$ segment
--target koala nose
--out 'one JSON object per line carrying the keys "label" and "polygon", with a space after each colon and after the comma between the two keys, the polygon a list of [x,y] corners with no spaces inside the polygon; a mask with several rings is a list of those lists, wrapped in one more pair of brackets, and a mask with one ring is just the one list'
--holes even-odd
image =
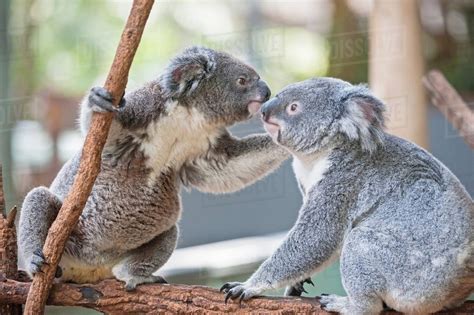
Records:
{"label": "koala nose", "polygon": [[268,120],[271,114],[273,109],[277,106],[278,106],[277,101],[278,100],[274,98],[266,102],[262,105],[261,110],[262,119],[266,121]]}
{"label": "koala nose", "polygon": [[268,86],[265,81],[261,80],[259,82],[259,91],[263,99],[262,101],[264,102],[268,101],[271,95],[271,91],[269,87]]}

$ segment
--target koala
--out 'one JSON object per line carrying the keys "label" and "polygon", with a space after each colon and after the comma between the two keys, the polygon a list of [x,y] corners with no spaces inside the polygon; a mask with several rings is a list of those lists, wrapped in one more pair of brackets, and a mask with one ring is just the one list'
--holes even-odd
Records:
{"label": "koala", "polygon": [[[116,112],[102,156],[101,169],[78,223],[67,242],[58,270],[59,280],[83,283],[114,277],[124,282],[126,290],[132,290],[140,283],[164,282],[163,278],[154,274],[168,259],[175,248],[178,235],[177,223],[181,214],[180,187],[194,187],[202,192],[225,193],[236,191],[256,181],[276,169],[290,155],[266,134],[258,134],[239,139],[232,136],[226,127],[250,118],[270,96],[270,89],[253,68],[228,54],[201,47],[190,47],[175,57],[157,79],[124,96],[119,109],[113,107],[111,94],[103,88],[93,88],[81,104],[80,129],[87,134],[93,112]],[[41,271],[41,266],[46,263],[42,251],[47,232],[72,184],[78,169],[81,153],[79,152],[64,165],[50,186],[35,188],[25,196],[19,222],[19,252],[30,276]]]}
{"label": "koala", "polygon": [[474,203],[462,184],[443,164],[426,151],[410,142],[384,132],[384,104],[372,95],[368,88],[331,78],[316,78],[289,85],[261,107],[261,114],[266,129],[276,143],[288,150],[293,155],[293,169],[303,197],[303,203],[296,222],[280,246],[247,281],[226,283],[222,288],[228,298],[244,300],[260,294],[265,290],[289,286],[287,292],[300,294],[303,281],[339,258],[343,285],[348,296],[324,295],[319,301],[326,310],[352,315],[379,314],[383,307],[383,302],[395,310],[409,314],[426,314],[459,305],[474,289]]}

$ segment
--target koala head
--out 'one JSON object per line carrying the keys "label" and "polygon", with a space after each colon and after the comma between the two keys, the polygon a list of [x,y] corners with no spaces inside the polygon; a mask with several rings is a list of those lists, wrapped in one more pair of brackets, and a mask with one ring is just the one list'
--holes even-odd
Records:
{"label": "koala head", "polygon": [[243,62],[228,54],[201,47],[192,47],[185,50],[171,61],[160,80],[166,96],[178,102],[179,105],[196,108],[210,123],[229,125],[246,119],[258,112],[262,104],[269,99],[271,93],[269,88],[254,69]]}
{"label": "koala head", "polygon": [[287,86],[273,98],[265,103],[261,109],[262,119],[267,132],[271,134],[275,142],[295,153],[310,154],[333,144],[337,144],[341,141],[358,142],[363,150],[372,153],[377,149],[378,145],[383,143],[384,134],[383,130],[385,105],[371,94],[370,90],[366,86],[360,85],[355,86],[341,80],[330,78],[314,78]]}

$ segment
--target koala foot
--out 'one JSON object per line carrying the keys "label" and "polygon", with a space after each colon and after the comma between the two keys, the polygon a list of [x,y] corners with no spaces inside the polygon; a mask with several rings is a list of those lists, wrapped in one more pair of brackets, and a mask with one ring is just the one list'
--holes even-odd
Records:
{"label": "koala foot", "polygon": [[322,309],[331,312],[337,312],[343,314],[347,314],[348,297],[343,297],[331,294],[332,295],[322,294],[319,300]]}
{"label": "koala foot", "polygon": [[221,287],[220,291],[226,293],[225,300],[226,304],[229,298],[234,300],[238,298],[240,303],[243,301],[248,300],[253,297],[258,296],[262,290],[250,286],[245,283],[235,282],[230,282],[225,284]]}
{"label": "koala foot", "polygon": [[[36,249],[33,253],[27,267],[27,273],[34,276],[37,273],[42,272],[41,267],[42,269],[42,266],[47,264],[43,253],[41,249]],[[59,265],[56,270],[55,275],[56,278],[60,278],[62,275],[62,269]]]}
{"label": "koala foot", "polygon": [[375,315],[380,314],[383,308],[382,305],[382,301],[378,297],[374,298],[369,296],[362,296],[351,299],[348,297],[344,297],[333,295],[322,294],[320,298],[318,298],[322,309],[326,311],[333,312],[337,312],[343,315]]}
{"label": "koala foot", "polygon": [[123,97],[119,104],[118,108],[113,105],[113,98],[110,92],[105,89],[106,88],[100,87],[93,87],[90,92],[88,99],[88,105],[93,111],[98,112],[116,112],[125,105],[125,101]]}
{"label": "koala foot", "polygon": [[312,285],[313,286],[315,285],[311,279],[312,278],[308,278],[304,280],[299,282],[294,285],[290,286],[287,287],[284,294],[286,296],[301,296],[304,291],[304,293],[308,293],[304,288],[304,284],[307,283]]}
{"label": "koala foot", "polygon": [[168,283],[163,277],[159,276],[152,276],[154,275],[147,277],[132,277],[126,280],[125,282],[125,286],[124,286],[126,291],[134,291],[138,285],[148,283],[157,283],[166,284]]}

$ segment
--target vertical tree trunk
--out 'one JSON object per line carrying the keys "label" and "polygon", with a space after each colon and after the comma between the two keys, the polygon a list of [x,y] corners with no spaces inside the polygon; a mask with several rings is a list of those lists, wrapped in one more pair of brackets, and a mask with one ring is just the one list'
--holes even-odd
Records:
{"label": "vertical tree trunk", "polygon": [[427,123],[427,109],[424,91],[421,80],[424,73],[424,64],[421,43],[421,29],[419,19],[417,2],[412,0],[386,0],[382,1],[374,1],[374,7],[370,19],[370,39],[369,78],[370,84],[375,94],[386,102],[389,108],[387,125],[389,132],[410,140],[424,147],[428,146]]}

